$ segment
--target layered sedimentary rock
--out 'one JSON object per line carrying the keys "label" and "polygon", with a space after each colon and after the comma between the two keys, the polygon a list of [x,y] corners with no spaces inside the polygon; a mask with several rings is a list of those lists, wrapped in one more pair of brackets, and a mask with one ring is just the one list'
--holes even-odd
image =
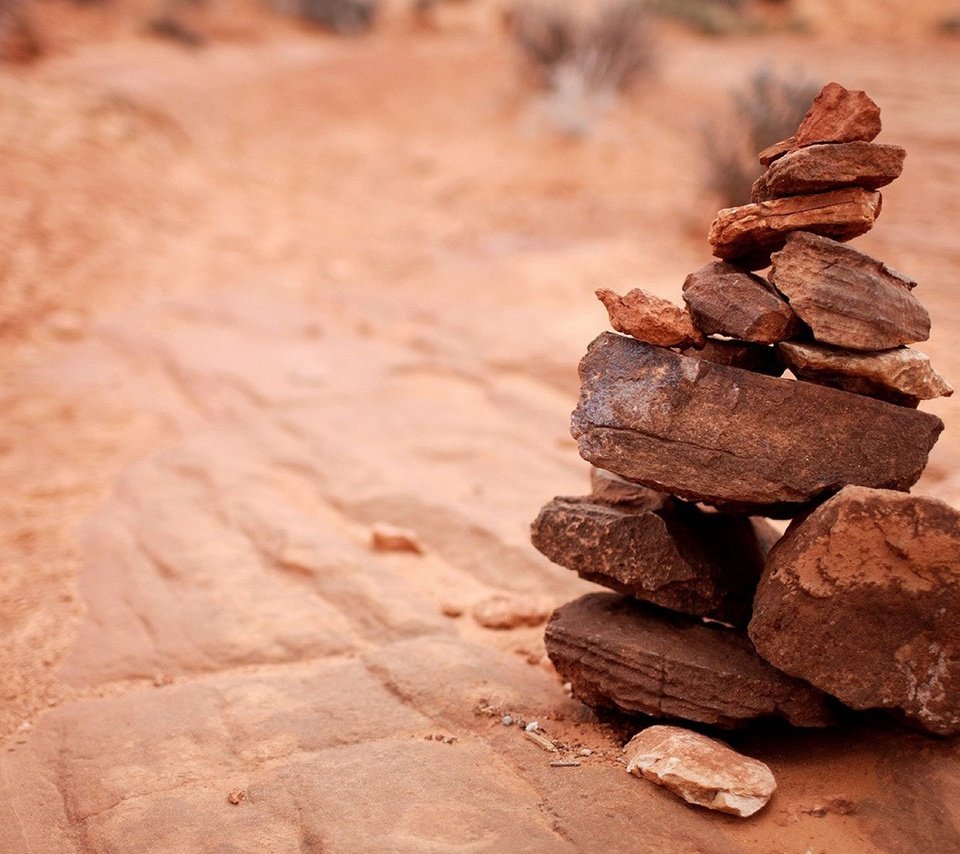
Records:
{"label": "layered sedimentary rock", "polygon": [[744,634],[664,611],[617,594],[601,593],[587,595],[556,610],[546,628],[545,639],[549,657],[563,678],[571,683],[574,695],[592,706],[665,718],[679,718],[731,729],[769,716],[782,718],[797,726],[814,727],[829,725],[834,719],[831,703],[822,692],[781,672],[760,659]]}
{"label": "layered sedimentary rock", "polygon": [[745,342],[772,344],[792,338],[803,330],[803,325],[788,304],[765,279],[724,262],[714,262],[687,276],[683,286],[683,298],[697,327],[705,334],[720,334]]}
{"label": "layered sedimentary rock", "polygon": [[943,425],[938,417],[823,386],[769,377],[700,360],[606,332],[592,343],[580,366],[581,397],[572,419],[572,431],[583,457],[593,464],[663,492],[759,515],[792,514],[812,500],[825,497],[848,483],[905,490],[917,481]]}
{"label": "layered sedimentary rock", "polygon": [[622,296],[608,289],[601,289],[595,292],[607,310],[612,327],[618,331],[653,345],[669,347],[677,346],[681,347],[703,345],[704,335],[695,328],[688,313],[669,301],[638,288]]}
{"label": "layered sedimentary rock", "polygon": [[731,624],[745,625],[749,618],[755,587],[762,571],[770,536],[760,540],[750,519],[700,510],[696,506],[675,502],[673,506],[653,511],[614,507],[583,498],[556,498],[543,508],[532,526],[532,544],[552,561],[574,571],[587,580],[685,614],[708,617]]}
{"label": "layered sedimentary rock", "polygon": [[939,501],[882,490],[848,487],[791,527],[772,551],[757,595],[750,635],[761,655],[780,669],[810,682],[856,709],[879,707],[897,709],[921,727],[938,734],[960,733],[960,513]]}
{"label": "layered sedimentary rock", "polygon": [[810,327],[815,341],[856,350],[880,350],[925,340],[930,336],[930,317],[911,291],[912,282],[871,257],[816,234],[798,232],[789,236],[783,249],[773,256],[770,280],[778,290],[788,298],[792,309]]}

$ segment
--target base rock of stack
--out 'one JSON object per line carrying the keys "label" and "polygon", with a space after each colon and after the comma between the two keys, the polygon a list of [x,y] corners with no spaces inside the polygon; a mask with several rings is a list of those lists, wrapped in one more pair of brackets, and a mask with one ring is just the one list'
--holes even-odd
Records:
{"label": "base rock of stack", "polygon": [[731,510],[765,516],[793,515],[810,501],[829,495],[848,483],[904,490],[915,484],[944,425],[936,416],[818,385],[766,376],[685,356],[610,333],[603,333],[591,344],[580,365],[581,397],[571,421],[581,455],[590,463],[657,490]]}
{"label": "base rock of stack", "polygon": [[797,150],[775,161],[753,185],[752,200],[758,202],[779,197],[818,193],[833,189],[851,186],[874,190],[887,185],[901,175],[906,152],[902,147],[861,142],[815,145]]}
{"label": "base rock of stack", "polygon": [[914,283],[869,256],[816,234],[800,232],[789,236],[783,249],[772,257],[770,280],[789,300],[792,308],[811,329],[815,341],[856,350],[883,350],[928,339],[930,330],[930,316],[911,291]]}
{"label": "base rock of stack", "polygon": [[945,735],[960,732],[960,514],[942,502],[887,491],[848,487],[791,527],[771,552],[757,596],[749,633],[761,655],[778,668],[808,681],[856,709],[881,708],[898,709],[909,719],[931,732]]}
{"label": "base rock of stack", "polygon": [[666,612],[621,595],[598,593],[586,595],[556,610],[546,628],[545,638],[548,655],[563,679],[570,682],[575,697],[592,706],[662,718],[676,718],[732,729],[763,718],[778,717],[802,727],[828,726],[835,721],[831,701],[822,692],[771,667],[757,655],[745,634]]}
{"label": "base rock of stack", "polygon": [[745,625],[749,620],[753,597],[769,545],[776,535],[771,526],[759,520],[764,535],[759,538],[749,518],[705,511],[677,501],[673,506],[656,512],[608,506],[586,498],[557,498],[545,505],[532,526],[532,544],[551,561],[577,572],[582,578],[670,609],[694,616],[707,617],[734,625]]}
{"label": "base rock of stack", "polygon": [[908,348],[901,348],[876,352],[852,351],[803,342],[783,342],[778,348],[784,362],[799,379],[839,388],[850,392],[869,396],[904,406],[916,407],[920,401],[953,395],[953,388],[932,368],[929,357],[922,353]]}
{"label": "base rock of stack", "polygon": [[881,195],[855,187],[817,194],[779,198],[721,210],[711,226],[708,238],[715,256],[750,270],[761,269],[769,265],[771,253],[782,248],[789,234],[801,230],[827,236],[839,240],[848,240],[870,231],[881,209]]}

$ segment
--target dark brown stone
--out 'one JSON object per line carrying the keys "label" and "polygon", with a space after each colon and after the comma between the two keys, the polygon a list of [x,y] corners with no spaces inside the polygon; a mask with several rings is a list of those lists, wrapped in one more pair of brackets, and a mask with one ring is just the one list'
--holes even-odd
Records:
{"label": "dark brown stone", "polygon": [[593,342],[580,364],[581,398],[572,418],[572,431],[583,457],[591,463],[662,492],[735,510],[769,516],[792,515],[809,502],[824,498],[848,483],[905,490],[917,481],[943,425],[938,417],[815,384],[774,378],[681,355],[606,332]]}
{"label": "dark brown stone", "polygon": [[910,291],[911,282],[871,257],[824,237],[804,232],[789,235],[784,248],[773,256],[770,280],[789,300],[794,311],[811,329],[813,337],[819,342],[856,350],[882,350],[928,339],[930,329],[929,314]]}
{"label": "dark brown stone", "polygon": [[739,368],[777,377],[783,374],[785,367],[774,347],[747,343],[737,341],[708,338],[702,349],[688,348],[681,350],[683,354],[715,363]]}
{"label": "dark brown stone", "polygon": [[786,302],[766,280],[726,262],[714,262],[687,276],[683,286],[683,297],[698,329],[707,334],[720,334],[742,341],[763,344],[771,344],[794,337],[802,331],[803,325]]}
{"label": "dark brown stone", "polygon": [[731,729],[765,718],[780,717],[797,726],[818,727],[834,722],[829,699],[806,683],[783,674],[760,659],[744,632],[704,624],[699,620],[665,612],[625,596],[595,592],[555,610],[545,631],[547,653],[562,678],[571,683],[574,696],[591,706],[662,718],[677,718]]}
{"label": "dark brown stone", "polygon": [[663,299],[637,287],[621,297],[610,289],[599,289],[595,293],[607,310],[612,328],[616,330],[650,344],[668,347],[701,346],[704,340],[703,336],[694,326],[688,313],[668,300]]}
{"label": "dark brown stone", "polygon": [[532,526],[532,544],[552,561],[576,572],[585,579],[684,614],[707,617],[734,625],[745,625],[749,618],[752,600],[768,549],[760,541],[749,518],[701,510],[694,505],[675,502],[673,506],[655,512],[606,505],[582,498],[556,498],[543,507]]}
{"label": "dark brown stone", "polygon": [[838,144],[822,144],[796,150],[773,162],[753,186],[752,199],[756,202],[779,197],[818,193],[833,189],[853,186],[873,190],[887,185],[901,175],[906,151],[899,146],[854,142]]}
{"label": "dark brown stone", "polygon": [[614,506],[627,506],[636,510],[658,511],[677,503],[671,496],[627,480],[613,473],[593,466],[590,473],[591,489],[590,500]]}
{"label": "dark brown stone", "polygon": [[849,240],[870,230],[881,209],[881,194],[853,187],[812,195],[795,196],[754,203],[739,207],[721,210],[711,226],[708,238],[716,256],[750,270],[761,269],[769,265],[771,253],[783,247],[789,233],[802,230],[831,237],[838,240]]}
{"label": "dark brown stone", "polygon": [[777,667],[813,683],[855,709],[884,708],[896,709],[928,731],[944,735],[960,732],[960,513],[940,501],[888,491],[848,487],[791,527],[771,553],[758,594],[749,633],[760,653]]}
{"label": "dark brown stone", "polygon": [[814,382],[873,397],[900,405],[915,407],[920,401],[953,395],[953,389],[933,368],[926,354],[907,348],[868,352],[839,349],[805,342],[784,342],[778,346],[783,359],[798,379]]}
{"label": "dark brown stone", "polygon": [[759,155],[761,164],[767,165],[790,151],[819,143],[843,143],[857,141],[871,142],[881,132],[880,108],[862,90],[849,90],[834,82],[827,84],[816,97],[811,107],[793,136],[766,149]]}

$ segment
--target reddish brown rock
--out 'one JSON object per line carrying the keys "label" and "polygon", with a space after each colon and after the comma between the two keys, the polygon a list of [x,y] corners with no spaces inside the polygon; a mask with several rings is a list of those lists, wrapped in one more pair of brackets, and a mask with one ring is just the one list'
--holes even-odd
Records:
{"label": "reddish brown rock", "polygon": [[786,368],[774,347],[727,340],[708,338],[702,349],[689,348],[682,350],[683,354],[714,363],[743,369],[772,376],[781,376]]}
{"label": "reddish brown rock", "polygon": [[638,288],[622,296],[608,289],[597,290],[596,294],[607,309],[611,325],[616,330],[650,344],[667,347],[700,346],[703,342],[703,336],[694,326],[687,312],[670,302]]}
{"label": "reddish brown rock", "polygon": [[791,527],[771,553],[757,596],[750,634],[760,654],[777,667],[813,683],[855,709],[893,708],[932,733],[949,734],[960,732],[960,513],[940,501],[881,490],[848,487]]}
{"label": "reddish brown rock", "polygon": [[953,389],[932,367],[928,355],[907,348],[870,352],[845,350],[804,342],[785,342],[779,345],[779,350],[784,361],[799,379],[831,386],[855,393],[867,395],[901,405],[915,407],[920,401],[953,395]]}
{"label": "reddish brown rock", "polygon": [[929,313],[910,292],[911,282],[871,257],[819,235],[799,232],[790,235],[784,248],[773,256],[770,280],[789,300],[794,311],[810,328],[815,339],[819,342],[856,350],[882,350],[928,339],[930,329]]}
{"label": "reddish brown rock", "polygon": [[551,561],[577,572],[584,579],[682,613],[707,617],[731,624],[744,625],[749,621],[752,600],[767,551],[747,517],[705,511],[679,502],[657,512],[610,506],[581,498],[556,498],[543,507],[532,526],[532,544]]}
{"label": "reddish brown rock", "polygon": [[797,726],[813,727],[829,725],[833,720],[830,702],[820,691],[771,667],[758,656],[744,633],[656,609],[629,597],[606,593],[586,595],[556,610],[546,628],[545,639],[549,657],[562,678],[571,683],[574,696],[591,706],[662,718],[677,718],[731,729],[763,718],[780,717]]}
{"label": "reddish brown rock", "polygon": [[792,150],[819,143],[841,143],[857,141],[871,142],[880,132],[882,127],[879,106],[861,90],[849,90],[833,81],[827,84],[816,97],[811,107],[793,136],[766,149],[759,155],[761,164],[767,165]]}
{"label": "reddish brown rock", "polygon": [[607,332],[593,342],[580,364],[581,398],[572,418],[572,431],[583,457],[592,464],[672,495],[765,516],[792,515],[810,501],[826,497],[848,483],[905,490],[915,483],[944,424],[935,416],[822,386],[765,376],[688,357]]}
{"label": "reddish brown rock", "polygon": [[795,196],[754,203],[739,207],[721,210],[711,226],[708,238],[717,257],[734,262],[748,269],[760,269],[769,265],[771,253],[783,247],[789,233],[801,230],[824,235],[840,240],[849,240],[870,230],[881,209],[881,194],[853,187],[812,195]]}
{"label": "reddish brown rock", "polygon": [[591,467],[590,477],[591,485],[591,493],[590,500],[616,506],[628,506],[632,509],[639,510],[658,511],[676,503],[672,497],[633,482],[600,468]]}
{"label": "reddish brown rock", "polygon": [[742,341],[763,344],[770,344],[789,339],[802,332],[803,326],[790,307],[765,279],[724,262],[714,262],[687,276],[683,286],[683,297],[698,329],[707,334],[720,334]]}
{"label": "reddish brown rock", "polygon": [[751,816],[766,805],[776,788],[775,778],[767,765],[737,752],[721,742],[680,727],[656,725],[644,729],[630,740],[623,750],[627,772],[665,787],[686,801],[710,809],[743,817]]}
{"label": "reddish brown rock", "polygon": [[756,202],[779,197],[818,193],[833,189],[852,186],[875,190],[892,182],[901,174],[906,151],[899,146],[875,144],[863,142],[814,145],[794,151],[776,160],[754,184],[751,198]]}

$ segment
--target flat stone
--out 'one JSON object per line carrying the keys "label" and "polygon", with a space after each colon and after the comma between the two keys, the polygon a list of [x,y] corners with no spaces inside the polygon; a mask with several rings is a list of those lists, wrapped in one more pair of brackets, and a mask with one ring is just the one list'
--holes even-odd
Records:
{"label": "flat stone", "polygon": [[663,299],[637,287],[622,296],[609,289],[599,289],[595,293],[607,309],[611,325],[616,330],[650,344],[667,347],[699,345],[703,343],[703,336],[695,327],[688,313],[668,300]]}
{"label": "flat stone", "polygon": [[487,629],[510,630],[525,626],[535,627],[541,625],[546,621],[553,609],[552,604],[544,598],[531,595],[511,594],[496,594],[477,603],[472,610],[472,615],[477,624]]}
{"label": "flat stone", "polygon": [[710,618],[731,624],[745,625],[749,620],[753,597],[767,552],[747,517],[704,511],[692,505],[675,502],[672,507],[655,511],[614,507],[583,498],[556,498],[543,507],[532,526],[532,544],[552,561],[578,573],[584,579],[682,613]]}
{"label": "flat stone", "polygon": [[574,697],[594,707],[662,718],[677,718],[731,729],[765,718],[782,718],[799,727],[829,726],[834,720],[829,699],[818,690],[773,668],[758,656],[745,633],[657,609],[632,598],[610,593],[593,593],[557,608],[546,628],[545,639],[548,655],[563,679],[570,682]]}
{"label": "flat stone", "polygon": [[580,365],[581,397],[572,417],[572,430],[582,456],[592,464],[660,491],[738,511],[767,516],[791,515],[811,501],[824,498],[848,484],[907,490],[917,481],[943,425],[938,417],[823,386],[770,377],[685,356],[611,333],[603,333],[590,346]]}
{"label": "flat stone", "polygon": [[871,142],[880,132],[882,127],[879,107],[863,90],[849,90],[833,81],[826,85],[817,96],[794,135],[765,149],[759,156],[761,164],[767,165],[790,151],[819,143],[841,143],[857,141]]}
{"label": "flat stone", "polygon": [[790,232],[803,230],[831,237],[838,240],[849,240],[870,230],[881,209],[881,197],[879,193],[852,187],[823,193],[774,199],[721,210],[711,226],[708,238],[716,256],[752,270],[768,267],[771,253],[782,248]]}
{"label": "flat stone", "polygon": [[782,358],[798,379],[818,383],[877,398],[901,405],[915,407],[920,401],[953,395],[953,388],[932,367],[929,357],[920,352],[907,348],[869,352],[846,350],[804,342],[784,342],[778,346]]}
{"label": "flat stone", "polygon": [[814,145],[791,152],[773,162],[762,176],[753,185],[752,198],[754,202],[780,197],[816,193],[838,188],[855,186],[870,190],[875,190],[887,185],[901,175],[906,152],[903,147],[863,142]]}
{"label": "flat stone", "polygon": [[856,350],[882,350],[928,339],[930,329],[930,315],[911,292],[909,281],[876,259],[819,235],[801,232],[788,236],[784,249],[773,256],[770,280],[789,300],[792,308],[810,328],[815,341]]}
{"label": "flat stone", "polygon": [[623,478],[618,475],[596,467],[591,467],[590,477],[591,487],[590,500],[615,506],[627,506],[639,510],[657,511],[676,503],[672,497]]}
{"label": "flat stone", "polygon": [[766,345],[760,345],[731,340],[708,338],[702,349],[688,348],[681,350],[683,354],[722,365],[726,365],[772,376],[779,376],[783,374],[785,366],[774,347]]}
{"label": "flat stone", "polygon": [[847,487],[801,521],[794,522],[771,553],[758,593],[749,633],[761,655],[779,668],[811,682],[855,709],[894,708],[927,731],[944,735],[960,732],[960,513],[938,500],[881,490]]}
{"label": "flat stone", "polygon": [[655,725],[645,729],[632,738],[624,748],[627,772],[663,786],[687,802],[718,811],[744,817],[752,816],[767,804],[776,788],[775,778],[767,765],[737,752],[721,742],[680,727]]}
{"label": "flat stone", "polygon": [[725,262],[714,262],[687,276],[683,286],[683,297],[698,329],[707,334],[720,334],[742,341],[764,344],[770,344],[796,337],[804,327],[789,305],[765,279]]}

